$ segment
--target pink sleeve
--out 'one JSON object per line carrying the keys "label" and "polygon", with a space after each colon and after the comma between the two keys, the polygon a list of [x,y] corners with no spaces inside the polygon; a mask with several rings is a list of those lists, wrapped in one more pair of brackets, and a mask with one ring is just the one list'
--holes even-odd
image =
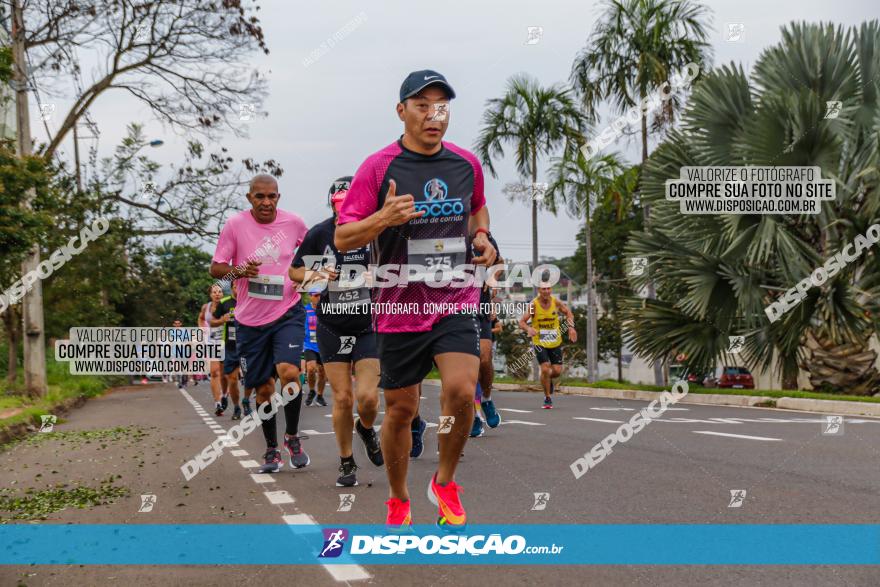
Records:
{"label": "pink sleeve", "polygon": [[232,218],[230,218],[224,226],[220,234],[212,261],[219,263],[233,264],[235,253],[235,240],[233,235],[233,231],[231,227]]}
{"label": "pink sleeve", "polygon": [[486,203],[484,191],[484,178],[480,161],[473,153],[454,144],[446,142],[445,144],[447,148],[465,159],[471,164],[474,174],[474,181],[470,214],[473,215],[485,206]]}
{"label": "pink sleeve", "polygon": [[300,216],[298,218],[300,225],[300,231],[295,245],[295,249],[299,247],[303,241],[305,236],[308,231],[308,228],[304,220]]}
{"label": "pink sleeve", "polygon": [[481,165],[477,159],[473,156],[472,164],[474,168],[474,189],[471,201],[471,215],[473,215],[485,206],[486,202],[484,191],[484,178]]}
{"label": "pink sleeve", "polygon": [[402,151],[396,142],[368,157],[355,173],[350,189],[340,209],[338,223],[339,225],[362,220],[376,212],[378,208],[379,190],[384,180],[385,174],[392,161]]}

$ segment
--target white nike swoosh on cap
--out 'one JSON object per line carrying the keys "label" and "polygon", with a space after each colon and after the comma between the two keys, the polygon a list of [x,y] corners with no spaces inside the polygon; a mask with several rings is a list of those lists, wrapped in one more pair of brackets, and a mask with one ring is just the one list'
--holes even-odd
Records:
{"label": "white nike swoosh on cap", "polygon": [[424,76],[424,80],[426,80],[426,81],[433,78],[438,78],[441,76],[435,75],[431,76]]}

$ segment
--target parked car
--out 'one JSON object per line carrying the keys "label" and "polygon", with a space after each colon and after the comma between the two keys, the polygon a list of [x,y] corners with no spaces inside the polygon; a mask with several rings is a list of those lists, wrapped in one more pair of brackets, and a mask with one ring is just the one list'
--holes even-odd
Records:
{"label": "parked car", "polygon": [[691,371],[683,365],[670,365],[670,381],[674,383],[681,380],[685,380],[690,384],[702,384],[707,377],[711,377],[711,374],[704,374]]}
{"label": "parked car", "polygon": [[754,389],[755,387],[753,376],[747,368],[736,366],[722,366],[719,376],[711,377],[707,377],[704,381],[704,387],[710,387],[741,389]]}

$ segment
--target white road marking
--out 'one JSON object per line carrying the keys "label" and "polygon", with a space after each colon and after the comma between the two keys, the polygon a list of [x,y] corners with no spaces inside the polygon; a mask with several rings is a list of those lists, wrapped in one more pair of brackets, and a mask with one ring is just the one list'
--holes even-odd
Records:
{"label": "white road marking", "polygon": [[[322,565],[325,570],[338,582],[365,580],[373,578],[364,568],[359,565],[353,564],[337,565]],[[317,525],[316,520],[307,514],[282,515],[283,521],[290,525]]]}
{"label": "white road marking", "polygon": [[282,518],[285,523],[289,525],[317,525],[317,521],[308,514],[295,514],[291,515],[283,515]]}
{"label": "white road marking", "polygon": [[230,451],[231,456],[238,457],[249,456],[248,452],[245,450],[234,450]]}
{"label": "white road marking", "polygon": [[524,410],[508,408],[497,408],[498,411],[500,411],[518,413],[532,413],[532,410]]}
{"label": "white road marking", "polygon": [[302,430],[302,434],[309,436],[326,435],[331,435],[335,433],[333,431],[327,432],[320,432],[313,430]]}
{"label": "white road marking", "polygon": [[573,419],[589,421],[607,423],[611,423],[622,424],[623,421],[604,419],[584,417],[574,417]]}
{"label": "white road marking", "polygon": [[242,460],[238,462],[242,466],[246,468],[250,468],[259,467],[260,465],[257,461],[253,460]]}
{"label": "white road marking", "polygon": [[613,407],[592,407],[591,410],[602,411],[625,411],[630,412],[635,410],[633,408]]}
{"label": "white road marking", "polygon": [[725,433],[710,431],[691,431],[698,434],[711,435],[744,439],[758,440],[765,441],[782,441],[782,439],[776,438],[765,437],[744,435]]}
{"label": "white road marking", "polygon": [[281,504],[294,503],[294,499],[287,491],[283,490],[278,490],[280,491],[264,492],[264,495],[269,499],[270,503],[275,504]]}
{"label": "white road marking", "polygon": [[507,424],[520,424],[534,426],[544,426],[544,423],[540,423],[525,421],[508,419],[501,422],[502,425]]}
{"label": "white road marking", "polygon": [[253,481],[260,484],[265,483],[274,483],[275,481],[271,474],[261,474],[252,474],[250,475]]}

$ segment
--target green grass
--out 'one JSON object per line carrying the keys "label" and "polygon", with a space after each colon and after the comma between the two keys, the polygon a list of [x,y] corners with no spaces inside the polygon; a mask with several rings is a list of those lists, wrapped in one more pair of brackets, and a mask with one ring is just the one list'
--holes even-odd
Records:
{"label": "green grass", "polygon": [[[70,375],[68,362],[56,362],[52,357],[47,357],[48,394],[41,398],[30,398],[18,393],[12,393],[8,389],[5,377],[0,383],[0,409],[13,408],[24,408],[23,412],[11,417],[0,420],[0,428],[23,422],[40,423],[40,415],[50,413],[53,408],[68,399],[80,396],[91,397],[99,395],[112,385],[118,385],[122,380],[118,377],[106,377],[82,375]],[[18,389],[23,388],[23,373],[19,369]]]}
{"label": "green grass", "polygon": [[127,496],[131,492],[127,488],[114,485],[115,478],[111,476],[101,482],[97,488],[78,486],[69,489],[66,483],[59,483],[49,489],[37,491],[33,489],[26,489],[23,495],[14,495],[12,490],[6,488],[0,489],[0,512],[5,512],[6,516],[0,515],[0,524],[5,524],[11,520],[46,520],[49,514],[72,507],[81,509],[113,503],[115,499]]}
{"label": "green grass", "polygon": [[[873,403],[880,403],[880,397],[846,395],[794,390],[759,390],[706,388],[690,384],[688,393],[703,394],[762,396],[777,398],[787,397],[795,398],[827,400],[850,401]],[[589,384],[579,379],[567,379],[563,378],[559,385],[578,387],[587,387],[603,389],[615,389],[649,391],[661,391],[669,389],[669,387],[604,380]],[[506,376],[496,376],[495,381],[501,383],[510,383],[522,385],[535,385],[537,382],[516,379]]]}

